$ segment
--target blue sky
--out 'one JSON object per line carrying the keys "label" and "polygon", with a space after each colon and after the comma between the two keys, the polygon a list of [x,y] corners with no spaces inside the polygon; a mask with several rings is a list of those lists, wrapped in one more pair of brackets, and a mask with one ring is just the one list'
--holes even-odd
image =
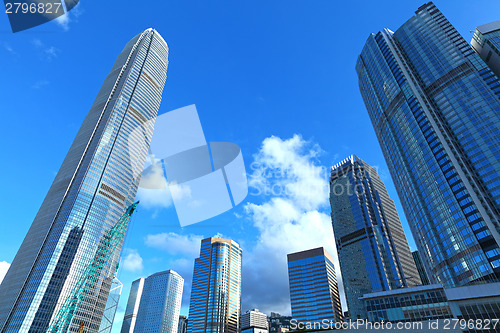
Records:
{"label": "blue sky", "polygon": [[[170,48],[168,73],[160,113],[196,103],[207,141],[231,141],[240,145],[248,172],[252,174],[251,162],[267,163],[271,169],[287,167],[291,172],[281,179],[269,179],[272,184],[323,184],[325,177],[301,175],[297,170],[310,165],[320,175],[333,164],[353,153],[378,168],[391,196],[395,200],[412,248],[414,244],[389,173],[358,89],[354,65],[368,35],[386,27],[395,30],[410,17],[423,2],[414,0],[346,1],[218,1],[84,1],[62,21],[49,23],[21,33],[12,34],[5,14],[0,14],[0,108],[2,117],[0,174],[2,213],[0,220],[0,269],[7,267],[15,255],[75,135],[113,63],[126,42],[139,32],[150,27],[157,29],[167,42]],[[116,321],[121,321],[131,280],[173,267],[186,279],[182,312],[187,315],[193,258],[198,254],[199,239],[219,234],[237,241],[243,246],[243,311],[255,306],[264,311],[289,312],[285,251],[333,245],[327,198],[305,197],[293,193],[284,195],[250,195],[236,208],[217,217],[192,226],[180,228],[174,208],[143,204],[137,213],[124,246],[124,260],[119,276],[124,286]],[[475,27],[498,19],[499,1],[436,0],[435,4],[469,42]]]}

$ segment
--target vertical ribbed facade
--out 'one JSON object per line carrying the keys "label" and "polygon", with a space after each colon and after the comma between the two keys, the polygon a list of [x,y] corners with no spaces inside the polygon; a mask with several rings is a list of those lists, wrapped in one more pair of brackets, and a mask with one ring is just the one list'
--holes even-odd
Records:
{"label": "vertical ribbed facade", "polygon": [[143,291],[144,288],[145,278],[140,278],[132,282],[132,283],[126,307],[123,321],[121,329],[121,333],[133,333],[136,325],[137,317],[138,312]]}
{"label": "vertical ribbed facade", "polygon": [[500,81],[432,2],[419,7],[415,15],[394,32],[386,30],[370,35],[358,59],[356,66],[360,90],[412,231],[416,243],[432,284],[438,282],[448,287],[498,279],[500,275],[500,220]]}
{"label": "vertical ribbed facade", "polygon": [[235,333],[239,332],[241,304],[241,285],[242,251],[237,243],[229,239],[211,237],[201,241],[200,258],[195,259],[194,269],[187,329],[188,333]]}
{"label": "vertical ribbed facade", "polygon": [[339,295],[337,280],[332,257],[324,248],[320,247],[287,255],[292,317],[299,323],[310,323],[313,325],[324,320],[339,322],[342,320],[342,312]]}
{"label": "vertical ribbed facade", "polygon": [[332,221],[347,302],[352,319],[366,318],[366,312],[363,303],[358,298],[369,292],[388,290],[416,285],[421,283],[406,237],[393,200],[389,196],[387,190],[376,170],[358,157],[353,155],[332,167],[330,182],[330,201],[332,212]]}
{"label": "vertical ribbed facade", "polygon": [[177,333],[181,305],[184,280],[179,274],[172,270],[168,270],[154,274],[145,279],[144,285],[137,314],[135,328],[129,332],[146,333]]}
{"label": "vertical ribbed facade", "polygon": [[429,285],[430,283],[427,273],[425,270],[425,266],[423,265],[421,257],[418,251],[413,251],[412,253],[418,273],[419,273],[420,279],[422,281],[422,285]]}
{"label": "vertical ribbed facade", "polygon": [[[75,284],[94,257],[98,244],[134,200],[151,138],[166,78],[168,51],[167,45],[160,35],[151,28],[131,39],[122,51],[104,82],[36,216],[0,287],[0,332],[44,332]],[[98,284],[89,292],[85,301],[76,314],[70,331],[74,332],[83,320],[85,332],[97,332],[101,321],[120,251],[120,245]]]}

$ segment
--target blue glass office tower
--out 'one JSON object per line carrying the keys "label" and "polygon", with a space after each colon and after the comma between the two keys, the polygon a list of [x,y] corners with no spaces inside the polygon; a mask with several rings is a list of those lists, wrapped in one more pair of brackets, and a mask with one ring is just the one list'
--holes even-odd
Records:
{"label": "blue glass office tower", "polygon": [[500,20],[482,25],[477,27],[471,41],[471,46],[486,63],[495,74],[500,78]]}
{"label": "blue glass office tower", "polygon": [[[152,135],[166,77],[168,50],[167,45],[160,35],[152,29],[148,29],[128,42],[107,76],[66,157],[0,287],[0,332],[44,332],[77,281],[94,256],[98,244],[134,200]],[[73,320],[73,331],[83,320],[85,332],[98,332],[119,255],[118,248],[106,272],[95,289],[91,290]]]}
{"label": "blue glass office tower", "polygon": [[338,322],[342,321],[342,313],[335,270],[332,257],[324,248],[320,247],[287,255],[291,306],[293,319],[302,325],[306,325],[310,322],[310,327],[314,327],[314,323],[320,323],[324,320]]}
{"label": "blue glass office tower", "polygon": [[179,317],[181,305],[184,280],[178,273],[172,270],[169,270],[153,274],[146,279],[142,278],[133,282],[127,305],[121,332],[126,333],[140,332],[141,333],[177,333],[178,329]]}
{"label": "blue glass office tower", "polygon": [[212,237],[201,241],[200,257],[195,260],[187,329],[187,333],[237,333],[240,329],[241,295],[241,285],[242,251],[237,243],[229,239]]}
{"label": "blue glass office tower", "polygon": [[360,90],[404,209],[420,254],[432,283],[438,282],[448,287],[498,279],[500,275],[500,95],[500,83],[494,74],[459,34],[432,2],[419,7],[415,15],[394,32],[387,29],[369,36],[356,65]]}
{"label": "blue glass office tower", "polygon": [[363,302],[358,299],[364,294],[377,291],[384,291],[416,285],[421,283],[406,237],[393,200],[389,196],[387,190],[375,169],[356,156],[353,155],[332,167],[330,182],[330,200],[332,212],[332,221],[348,308],[352,319],[368,318]]}

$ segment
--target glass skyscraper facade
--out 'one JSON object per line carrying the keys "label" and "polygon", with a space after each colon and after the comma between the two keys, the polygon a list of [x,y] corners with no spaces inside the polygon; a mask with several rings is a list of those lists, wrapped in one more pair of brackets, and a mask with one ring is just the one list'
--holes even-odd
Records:
{"label": "glass skyscraper facade", "polygon": [[195,259],[194,269],[187,329],[188,333],[237,333],[240,329],[241,291],[242,251],[237,243],[229,239],[212,237],[202,240],[199,258]]}
{"label": "glass skyscraper facade", "polygon": [[470,44],[477,53],[486,63],[495,74],[500,78],[500,20],[482,25],[477,27]]}
{"label": "glass skyscraper facade", "polygon": [[137,316],[144,287],[145,278],[140,278],[132,282],[128,300],[126,307],[123,321],[121,331],[121,333],[133,333],[137,319]]}
{"label": "glass skyscraper facade", "polygon": [[105,308],[100,325],[99,329],[99,333],[111,333],[113,324],[122,290],[123,284],[115,277],[112,283],[108,296]]}
{"label": "glass skyscraper facade", "polygon": [[332,212],[332,222],[349,312],[352,319],[366,318],[366,312],[360,297],[367,293],[387,290],[416,285],[421,283],[406,237],[393,200],[389,196],[387,190],[376,170],[358,157],[353,155],[332,167],[330,182],[330,200]]}
{"label": "glass skyscraper facade", "polygon": [[339,322],[343,319],[335,270],[332,257],[324,248],[320,247],[287,255],[292,317],[300,323],[306,326],[309,322],[313,328],[315,323],[325,320]]}
{"label": "glass skyscraper facade", "polygon": [[356,64],[360,90],[404,209],[420,254],[432,284],[437,281],[447,287],[494,280],[500,276],[500,220],[500,82],[492,71],[436,7],[432,2],[419,7],[415,15],[394,32],[387,29],[369,36]]}
{"label": "glass skyscraper facade", "polygon": [[418,251],[414,251],[413,250],[412,255],[414,259],[416,267],[420,277],[423,286],[424,285],[429,285],[430,283],[427,273],[425,270],[425,266],[423,265],[421,257]]}
{"label": "glass skyscraper facade", "polygon": [[178,329],[179,317],[181,305],[184,280],[178,273],[172,270],[159,272],[152,275],[145,279],[141,278],[133,282],[127,305],[121,332],[126,333],[140,332],[141,333],[177,333]]}
{"label": "glass skyscraper facade", "polygon": [[[14,332],[44,332],[71,290],[93,258],[98,244],[134,200],[151,138],[166,78],[168,51],[167,45],[160,35],[151,28],[131,39],[120,54],[104,82],[36,216],[0,287],[0,329],[1,333]],[[89,293],[73,319],[72,331],[76,331],[83,320],[85,332],[98,332],[121,248],[121,244],[114,254],[100,281]]]}

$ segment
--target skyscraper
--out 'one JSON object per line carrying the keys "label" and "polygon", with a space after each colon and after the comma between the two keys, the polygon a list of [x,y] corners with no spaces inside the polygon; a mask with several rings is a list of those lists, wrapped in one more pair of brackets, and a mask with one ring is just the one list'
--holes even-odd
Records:
{"label": "skyscraper", "polygon": [[335,270],[332,257],[324,248],[320,247],[287,255],[291,306],[293,319],[302,324],[321,322],[324,320],[339,322],[342,318],[342,312]]}
{"label": "skyscraper", "polygon": [[500,78],[500,20],[482,25],[477,27],[470,44],[477,53],[486,63],[495,74]]}
{"label": "skyscraper", "polygon": [[218,333],[235,333],[239,331],[241,300],[241,285],[242,251],[237,243],[229,239],[212,237],[201,241],[200,257],[195,260],[187,329],[189,333],[207,332]]}
{"label": "skyscraper", "polygon": [[144,288],[145,278],[140,278],[132,282],[128,300],[121,329],[121,333],[133,333],[136,325],[137,317],[138,312],[143,291]]}
{"label": "skyscraper", "polygon": [[[128,206],[133,203],[148,149],[166,78],[168,50],[167,45],[160,35],[152,29],[148,29],[128,42],[116,61],[104,82],[36,216],[0,287],[0,329],[1,333],[14,332],[44,332],[52,319],[81,275],[93,258],[98,244],[109,229],[117,222]],[[85,332],[97,332],[100,324],[119,254],[120,245],[110,262],[107,273],[95,288],[91,290],[72,321],[76,329],[83,320]]]}
{"label": "skyscraper", "polygon": [[267,315],[261,312],[257,309],[253,309],[248,311],[241,315],[241,333],[267,333],[269,332],[268,328]]}
{"label": "skyscraper", "polygon": [[111,333],[113,324],[122,290],[123,284],[119,281],[117,277],[115,277],[112,282],[112,284],[108,296],[105,308],[100,325],[99,329],[99,333]]}
{"label": "skyscraper", "polygon": [[181,315],[180,317],[179,315],[178,333],[187,333],[187,324],[188,320],[186,316]]}
{"label": "skyscraper", "polygon": [[394,32],[387,29],[370,35],[358,59],[356,66],[362,95],[424,264],[432,283],[438,282],[448,287],[493,280],[500,276],[500,162],[500,83],[495,75],[436,7],[432,2],[419,7],[415,15]]}
{"label": "skyscraper", "polygon": [[375,291],[382,291],[420,284],[420,279],[405,236],[396,208],[376,170],[358,157],[353,155],[332,167],[330,182],[330,200],[332,212],[332,221],[348,307],[352,319],[367,318],[363,303],[359,299],[363,294]]}
{"label": "skyscraper", "polygon": [[413,250],[412,255],[414,259],[417,270],[419,274],[422,285],[429,285],[430,283],[427,273],[425,270],[425,266],[423,265],[421,257],[418,251],[414,251]]}
{"label": "skyscraper", "polygon": [[179,317],[181,305],[184,280],[179,274],[172,270],[159,272],[154,274],[143,280],[143,278],[133,281],[122,326],[121,333],[128,333],[138,332],[142,333],[153,333],[157,332],[168,333],[177,333],[178,329]]}

